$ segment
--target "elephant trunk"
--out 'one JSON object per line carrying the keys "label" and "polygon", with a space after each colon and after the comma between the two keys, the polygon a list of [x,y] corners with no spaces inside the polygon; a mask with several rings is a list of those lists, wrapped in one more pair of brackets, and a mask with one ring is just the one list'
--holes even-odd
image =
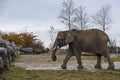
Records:
{"label": "elephant trunk", "polygon": [[58,45],[58,42],[59,41],[55,40],[52,50],[52,60],[55,61],[57,60],[56,53]]}
{"label": "elephant trunk", "polygon": [[52,60],[55,61],[57,60],[56,54],[57,48],[56,46],[54,49],[53,47],[52,54]]}

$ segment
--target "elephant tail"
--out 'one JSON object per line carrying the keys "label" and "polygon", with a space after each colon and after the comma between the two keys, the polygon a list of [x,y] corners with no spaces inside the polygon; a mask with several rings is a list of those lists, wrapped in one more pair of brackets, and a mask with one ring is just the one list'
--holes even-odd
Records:
{"label": "elephant tail", "polygon": [[108,35],[106,34],[105,33],[106,37],[107,40],[109,46],[110,44],[111,46],[111,41]]}
{"label": "elephant tail", "polygon": [[110,45],[111,43],[109,36],[104,32],[103,33],[105,42],[106,40]]}
{"label": "elephant tail", "polygon": [[107,40],[110,44],[110,39],[107,35]]}
{"label": "elephant tail", "polygon": [[106,33],[106,38],[108,43],[109,42],[110,45],[110,39],[108,35]]}

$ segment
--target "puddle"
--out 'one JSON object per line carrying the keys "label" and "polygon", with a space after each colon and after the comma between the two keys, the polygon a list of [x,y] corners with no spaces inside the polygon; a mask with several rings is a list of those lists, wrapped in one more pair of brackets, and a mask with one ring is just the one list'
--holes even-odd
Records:
{"label": "puddle", "polygon": [[[32,63],[28,63],[21,62],[13,64],[17,67],[25,68],[27,70],[63,70],[60,66],[62,65],[60,64],[52,64],[48,63],[50,64],[46,64]],[[95,64],[95,62],[93,61],[84,61],[83,63],[84,69],[80,69],[83,70],[93,72],[100,70],[101,69],[96,69],[94,68]],[[79,70],[77,68],[78,64],[74,62],[75,63],[70,63],[67,65],[67,69],[65,70]],[[120,71],[120,62],[114,62],[115,66],[114,70],[115,69],[119,69]],[[106,62],[104,63],[102,63],[102,69],[107,69],[108,65],[108,63]]]}
{"label": "puddle", "polygon": [[[39,55],[21,55],[20,59],[19,60],[23,62],[17,62],[13,64],[17,67],[25,68],[23,69],[30,70],[63,70],[61,67],[62,61],[64,60],[64,56],[66,55],[57,55],[58,59],[58,60],[54,62],[54,61],[51,60],[51,54],[43,54]],[[96,63],[96,60],[87,60],[87,57],[86,60],[82,60],[82,61],[84,68],[85,69],[81,69],[81,70],[93,72],[100,70],[102,70],[100,69],[95,69],[94,67]],[[66,70],[78,70],[77,67],[78,65],[75,57],[72,57],[72,59],[68,61],[67,68]],[[115,69],[119,69],[120,71],[120,62],[114,62],[115,66],[114,70]],[[108,65],[108,63],[106,62],[102,62],[102,68],[103,69],[107,69]],[[119,55],[111,55],[111,57],[115,57],[114,58],[118,56]]]}

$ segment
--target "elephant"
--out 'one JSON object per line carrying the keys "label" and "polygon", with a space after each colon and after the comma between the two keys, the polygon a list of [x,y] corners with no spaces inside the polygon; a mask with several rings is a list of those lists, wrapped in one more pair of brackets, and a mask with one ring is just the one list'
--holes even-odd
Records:
{"label": "elephant", "polygon": [[104,31],[97,29],[80,30],[75,29],[70,29],[72,30],[60,31],[59,31],[53,45],[52,50],[52,60],[55,61],[56,61],[57,58],[56,55],[57,48],[60,48],[64,46],[68,45],[68,49],[67,54],[64,60],[62,65],[60,66],[64,69],[65,68],[67,68],[66,65],[68,61],[71,58],[69,57],[75,56],[77,60],[78,66],[77,68],[80,69],[84,68],[83,67],[81,59],[81,53],[82,51],[85,52],[96,54],[97,58],[97,65],[96,63],[95,68],[101,68],[101,57],[103,56],[107,59],[108,63],[109,64],[108,69],[114,69],[114,64],[111,58],[110,57],[108,50],[108,45],[107,45],[110,40],[108,36]]}

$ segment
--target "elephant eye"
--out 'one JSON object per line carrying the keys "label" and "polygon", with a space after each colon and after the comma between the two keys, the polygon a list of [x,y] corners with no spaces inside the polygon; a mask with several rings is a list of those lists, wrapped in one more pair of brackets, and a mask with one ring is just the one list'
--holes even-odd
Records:
{"label": "elephant eye", "polygon": [[59,44],[60,43],[63,43],[64,41],[64,39],[58,39]]}
{"label": "elephant eye", "polygon": [[59,42],[63,41],[61,40],[63,39],[58,39]]}
{"label": "elephant eye", "polygon": [[58,40],[59,43],[60,41],[60,39],[56,39]]}

